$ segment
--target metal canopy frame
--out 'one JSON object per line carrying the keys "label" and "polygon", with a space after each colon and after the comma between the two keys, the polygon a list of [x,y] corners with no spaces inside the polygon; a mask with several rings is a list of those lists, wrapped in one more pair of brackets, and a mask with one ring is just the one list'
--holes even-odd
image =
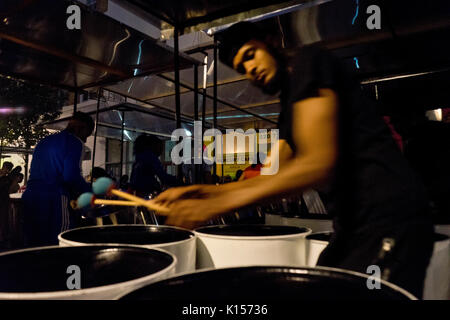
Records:
{"label": "metal canopy frame", "polygon": [[[131,78],[175,70],[175,81],[179,81],[179,73],[181,68],[194,66],[195,71],[202,63],[179,51],[177,41],[174,49],[164,45],[153,39],[102,14],[92,10],[78,2],[66,0],[61,1],[47,0],[28,0],[18,4],[11,0],[0,7],[0,15],[3,19],[0,23],[0,38],[2,47],[9,50],[4,62],[0,61],[0,72],[11,76],[49,85],[74,92],[74,113],[77,109],[78,94],[84,89],[98,87],[97,111],[88,113],[95,114],[96,122],[92,162],[93,167],[95,162],[96,143],[99,124],[99,113],[111,110],[122,110],[123,115],[127,110],[137,111],[172,120],[170,116],[135,107],[129,104],[116,106],[100,110],[101,93],[106,90],[103,86],[116,83]],[[101,39],[111,40],[110,45],[115,42],[111,58],[105,55],[96,59],[91,56],[96,54],[82,47],[89,41],[83,38],[86,32],[99,36],[95,40],[101,44]],[[64,29],[67,17],[66,10],[69,5],[75,5],[81,8],[83,32],[72,30]],[[14,64],[9,63],[15,55],[33,62],[34,73],[24,70],[17,72]],[[128,56],[120,53],[124,51],[131,56],[127,42],[123,49],[117,46],[126,40],[134,44],[138,44],[138,58],[136,64],[124,59]],[[175,114],[176,127],[180,128],[182,122],[192,121],[182,117],[180,110],[180,101],[179,84],[175,97],[177,106]],[[47,67],[54,64],[65,67],[55,71],[56,77],[45,77],[45,71],[54,71]],[[111,30],[126,33],[128,37],[121,39],[107,39],[111,36]],[[79,72],[89,70],[80,76],[90,76],[92,80],[81,82]],[[155,50],[149,52],[158,54],[152,58],[147,55],[144,47]],[[123,153],[124,116],[122,119],[122,140],[121,147]],[[97,28],[108,32],[99,35]],[[173,55],[173,61],[167,60],[169,55]],[[196,111],[198,115],[198,99],[196,99]],[[69,45],[62,40],[69,38]],[[39,34],[44,34],[43,39],[39,39]],[[60,119],[54,122],[68,120]],[[39,74],[39,66],[42,70]],[[72,76],[67,77],[71,72]],[[121,165],[123,160],[121,156]]]}
{"label": "metal canopy frame", "polygon": [[[218,112],[217,107],[218,102],[238,111],[272,124],[277,124],[272,119],[266,118],[228,102],[218,99],[217,94],[218,83],[217,78],[217,62],[214,66],[213,96],[208,95],[205,88],[198,88],[197,69],[202,63],[179,51],[179,36],[185,26],[204,22],[224,16],[279,3],[286,3],[286,0],[238,1],[230,1],[230,4],[220,3],[223,7],[211,14],[181,22],[169,19],[163,19],[174,26],[174,48],[167,47],[133,29],[122,25],[107,16],[91,10],[78,2],[66,0],[56,2],[49,0],[36,0],[24,1],[12,16],[10,24],[0,25],[0,39],[7,43],[23,48],[22,55],[36,53],[37,60],[55,62],[65,61],[70,64],[69,70],[73,75],[73,84],[43,79],[24,73],[19,73],[0,67],[0,72],[20,78],[47,84],[74,92],[74,111],[77,110],[77,97],[81,90],[97,86],[98,102],[96,113],[96,128],[92,164],[94,164],[98,121],[98,114],[108,110],[100,108],[100,93],[107,90],[106,86],[131,78],[155,74],[175,84],[175,119],[177,128],[181,128],[181,123],[187,121],[181,114],[181,105],[180,101],[181,87],[187,88],[189,92],[194,92],[194,121],[199,119],[198,93],[202,94],[204,103],[207,97],[213,100],[213,128],[218,128],[217,119]],[[47,18],[59,10],[66,9],[69,4],[75,4],[82,8],[84,30],[98,26],[98,19],[105,23],[109,23],[115,27],[125,31],[133,39],[135,44],[139,42],[139,57],[136,63],[131,63],[122,55],[118,54],[117,63],[112,63],[115,57],[117,46],[114,47],[113,57],[109,62],[104,59],[95,59],[91,56],[81,54],[74,49],[80,42],[75,42],[76,38],[70,38],[71,43],[68,49],[58,42],[39,41],[30,30],[19,26],[19,22],[28,21],[31,9],[35,8],[49,25],[66,20],[67,15],[53,16],[54,22]],[[143,39],[164,52],[173,54],[173,62],[156,66],[146,61],[140,61]],[[97,77],[96,81],[80,82],[76,74],[80,68],[86,70],[90,68],[99,74],[108,74],[110,77]],[[194,86],[189,86],[180,82],[180,69],[188,66],[194,66]],[[205,102],[201,109],[202,114],[203,130],[205,130],[206,120]],[[217,61],[217,40],[214,38],[213,52],[215,61]],[[159,73],[174,70],[174,79]],[[121,43],[124,39],[106,39],[110,41],[116,41],[116,45]],[[61,38],[61,34],[57,32],[50,35]],[[50,4],[56,8],[48,9],[49,13],[45,12]],[[101,35],[106,38],[110,37],[110,32]],[[165,117],[155,112],[154,116]],[[39,4],[42,12],[37,9]],[[194,180],[199,181],[197,175]],[[180,169],[177,174],[182,174]],[[137,3],[141,1],[129,1]],[[20,26],[28,24],[21,23]],[[108,109],[112,110],[118,106]],[[170,111],[164,108],[160,109]]]}
{"label": "metal canopy frame", "polygon": [[[246,0],[215,3],[214,1],[210,1],[215,9],[200,16],[182,19],[179,18],[179,12],[189,14],[182,7],[186,6],[189,7],[189,3],[176,1],[173,3],[169,1],[163,3],[149,0],[127,0],[128,2],[145,11],[151,15],[173,26],[174,30],[173,38],[174,42],[174,55],[175,73],[173,78],[160,74],[158,76],[175,84],[175,93],[174,91],[177,128],[181,128],[181,105],[180,101],[181,87],[187,89],[183,93],[194,91],[194,118],[198,120],[198,102],[197,93],[201,92],[203,96],[202,113],[202,121],[205,122],[206,111],[205,101],[207,97],[213,100],[213,128],[217,128],[217,115],[218,117],[217,103],[219,102],[233,109],[275,125],[277,122],[269,118],[257,114],[228,102],[218,99],[217,93],[218,85],[217,75],[218,73],[218,63],[216,62],[218,57],[218,48],[216,36],[212,45],[214,60],[213,79],[213,96],[208,95],[205,88],[198,88],[197,67],[194,67],[194,87],[180,82],[179,65],[179,58],[181,53],[179,49],[179,37],[182,33],[185,27],[197,25],[209,21],[239,13],[276,4],[284,3],[288,3],[292,4],[293,1],[279,0],[263,0],[257,1]],[[206,1],[199,0],[196,4],[206,11],[208,10]],[[200,165],[195,165],[195,181],[199,180],[198,174]],[[213,166],[213,174],[216,174],[216,166]],[[178,166],[178,175],[181,174],[180,166]],[[295,1],[298,2],[307,2],[305,1]],[[202,129],[205,130],[204,124]]]}

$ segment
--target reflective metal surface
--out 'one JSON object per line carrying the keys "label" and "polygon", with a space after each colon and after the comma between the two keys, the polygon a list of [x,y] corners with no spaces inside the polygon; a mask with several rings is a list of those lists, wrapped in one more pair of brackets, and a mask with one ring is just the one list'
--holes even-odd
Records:
{"label": "reflective metal surface", "polygon": [[[0,73],[12,75],[23,78],[70,88],[80,87],[82,88],[104,83],[111,83],[140,75],[170,71],[174,69],[172,49],[143,34],[128,27],[100,13],[92,11],[78,3],[76,3],[81,9],[81,29],[69,30],[66,24],[70,14],[66,13],[68,6],[76,2],[70,1],[38,0],[31,1],[27,0],[7,0],[0,3]],[[184,68],[193,64],[195,60],[183,55],[180,59],[180,67]]]}

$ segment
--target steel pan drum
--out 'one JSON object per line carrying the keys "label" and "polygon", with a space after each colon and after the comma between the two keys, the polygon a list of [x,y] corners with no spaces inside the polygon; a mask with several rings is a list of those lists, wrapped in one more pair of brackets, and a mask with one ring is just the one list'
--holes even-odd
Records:
{"label": "steel pan drum", "polygon": [[434,233],[434,246],[432,255],[427,270],[425,280],[423,298],[425,300],[450,300],[450,237],[444,234]]}
{"label": "steel pan drum", "polygon": [[285,226],[247,225],[220,225],[199,228],[194,231],[198,237],[197,246],[197,269],[216,267],[214,268],[218,268],[259,265],[259,266],[272,265],[299,266],[305,266],[306,262],[305,236],[312,231],[308,228]]}
{"label": "steel pan drum", "polygon": [[[175,301],[192,303],[196,301],[238,301],[292,301],[319,300],[405,300],[416,299],[413,295],[398,287],[385,281],[381,281],[381,288],[377,290],[369,290],[367,286],[368,275],[339,269],[327,268],[297,268],[275,267],[244,267],[242,268],[234,268],[210,270],[188,274],[154,283],[124,296],[124,300],[146,300]],[[304,304],[301,308],[308,307]]]}
{"label": "steel pan drum", "polygon": [[[29,249],[7,252],[0,255],[0,299],[116,299],[131,291],[153,282],[164,279],[174,274],[176,259],[173,255],[159,250],[155,250],[132,246],[120,246],[97,245],[93,246],[62,247],[54,246]],[[80,289],[70,290],[68,286],[69,278],[79,275]],[[79,267],[78,275],[74,271],[69,269],[70,265]]]}
{"label": "steel pan drum", "polygon": [[307,265],[311,267],[315,267],[317,263],[319,257],[321,253],[327,246],[332,235],[332,232],[316,232],[318,233],[313,233],[306,236],[306,243],[307,261]]}
{"label": "steel pan drum", "polygon": [[108,226],[99,226],[79,228],[66,231],[62,233],[58,237],[60,246],[72,246],[84,244],[96,244],[100,243],[117,244],[127,244],[143,246],[147,248],[155,248],[162,249],[171,253],[177,257],[176,273],[195,271],[196,245],[196,238],[193,232],[179,228],[167,226],[135,225],[110,225]]}

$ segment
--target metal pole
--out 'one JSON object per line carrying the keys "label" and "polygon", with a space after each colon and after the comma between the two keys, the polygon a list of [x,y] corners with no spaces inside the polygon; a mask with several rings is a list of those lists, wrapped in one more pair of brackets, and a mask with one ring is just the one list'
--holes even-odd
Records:
{"label": "metal pole", "polygon": [[122,111],[122,116],[121,133],[121,146],[120,163],[119,178],[119,182],[123,174],[123,159],[124,135],[125,115],[125,111]]}
{"label": "metal pole", "polygon": [[201,159],[202,157],[201,174],[201,183],[205,183],[204,179],[203,160],[203,152],[204,138],[203,140],[205,130],[206,120],[206,95],[207,77],[208,59],[208,55],[206,55],[204,60],[203,85],[202,106],[202,130],[201,145],[202,151]]}
{"label": "metal pole", "polygon": [[[199,105],[198,104],[198,66],[194,64],[194,121],[198,121],[199,117],[198,110]],[[199,176],[198,178],[199,172],[199,165],[194,163],[194,183],[198,183],[199,181]],[[194,159],[196,159],[198,155],[197,152],[199,151],[194,148]],[[194,140],[195,139],[199,138],[194,136]]]}
{"label": "metal pole", "polygon": [[78,94],[78,90],[75,90],[74,95],[74,111],[73,111],[74,113],[77,112],[77,106]]}
{"label": "metal pole", "polygon": [[96,143],[97,139],[98,125],[99,119],[100,99],[102,94],[102,90],[100,87],[97,92],[97,106],[96,113],[95,128],[94,139],[92,155],[91,175],[91,187],[93,182],[92,175],[95,164]]}
{"label": "metal pole", "polygon": [[[214,66],[213,79],[214,83],[213,90],[213,128],[217,128],[217,71],[218,67],[217,52],[218,51],[217,46],[217,40],[215,36],[214,38]],[[217,175],[217,157],[215,162],[216,162],[213,167],[213,175]],[[216,158],[217,152],[217,147],[218,141],[216,141],[215,156]]]}
{"label": "metal pole", "polygon": [[[174,31],[174,61],[175,71],[175,90],[176,120],[176,129],[181,128],[181,115],[180,92],[180,88],[179,65],[179,31],[178,26],[175,26]],[[177,170],[177,176],[180,180],[182,177],[182,169],[181,165],[178,165]]]}

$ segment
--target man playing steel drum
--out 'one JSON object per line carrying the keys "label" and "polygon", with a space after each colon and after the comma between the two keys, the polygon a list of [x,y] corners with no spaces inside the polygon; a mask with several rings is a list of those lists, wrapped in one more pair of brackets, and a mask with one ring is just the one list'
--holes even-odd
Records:
{"label": "man playing steel drum", "polygon": [[[284,55],[267,41],[265,33],[251,23],[241,22],[230,27],[219,36],[219,53],[221,61],[243,74],[255,85],[270,95],[279,92],[282,109],[279,117],[280,139],[278,144],[279,170],[276,175],[262,175],[251,179],[218,186],[194,186],[170,189],[160,195],[156,200],[172,208],[167,223],[191,228],[218,215],[273,197],[300,192],[309,188],[326,191],[327,210],[334,218],[334,236],[319,258],[318,265],[336,267],[366,273],[368,266],[379,265],[385,278],[413,293],[420,298],[422,294],[424,277],[433,247],[433,226],[427,215],[427,202],[424,189],[395,144],[389,130],[377,112],[375,103],[363,96],[358,86],[345,74],[338,60],[324,51],[311,47],[301,48],[295,57]],[[275,161],[273,157],[269,157],[269,162]]]}
{"label": "man playing steel drum", "polygon": [[54,245],[58,244],[58,234],[75,226],[74,219],[69,212],[69,196],[91,191],[91,186],[81,177],[81,164],[83,152],[83,145],[94,130],[94,123],[91,117],[84,113],[76,112],[68,124],[67,128],[59,133],[48,136],[39,142],[34,150],[29,179],[26,190],[22,197],[24,205],[24,237],[26,246],[35,246]]}

